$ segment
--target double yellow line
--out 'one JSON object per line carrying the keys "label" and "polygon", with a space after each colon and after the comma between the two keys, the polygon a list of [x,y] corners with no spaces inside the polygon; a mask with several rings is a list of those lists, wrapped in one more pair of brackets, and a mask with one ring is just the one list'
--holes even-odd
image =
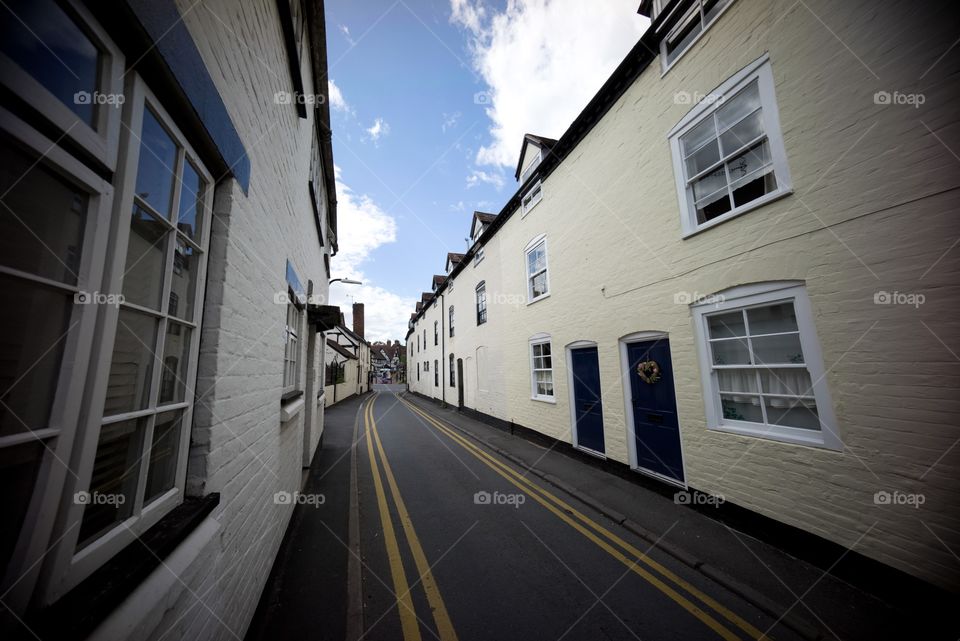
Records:
{"label": "double yellow line", "polygon": [[[714,613],[746,634],[752,639],[766,639],[770,638],[750,623],[621,538],[583,514],[570,505],[480,448],[463,436],[412,404],[398,396],[407,408],[464,448],[472,455],[626,566],[631,571],[639,575],[722,637],[730,641],[742,639],[715,617]],[[694,600],[710,609],[712,613],[702,609]]]}
{"label": "double yellow line", "polygon": [[374,444],[383,466],[385,477],[403,530],[433,615],[440,641],[456,641],[457,637],[440,593],[400,492],[380,439],[373,413],[373,406],[380,392],[366,402],[364,410],[365,437],[373,475],[379,513],[382,524],[394,591],[401,620],[401,627],[405,641],[421,641],[420,629],[401,555],[400,548],[390,513],[377,459],[374,450]]}

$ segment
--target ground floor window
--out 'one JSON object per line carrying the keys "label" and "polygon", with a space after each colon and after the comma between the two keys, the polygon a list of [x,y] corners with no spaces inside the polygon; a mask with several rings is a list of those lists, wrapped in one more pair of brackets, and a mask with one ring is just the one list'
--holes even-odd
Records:
{"label": "ground floor window", "polygon": [[553,370],[550,335],[541,334],[533,337],[530,342],[531,374],[531,395],[534,400],[554,400]]}
{"label": "ground floor window", "polygon": [[438,360],[434,360],[434,381],[435,387],[439,387],[440,383],[439,382],[439,369]]}
{"label": "ground floor window", "polygon": [[449,354],[449,383],[450,387],[456,387],[456,373],[455,358],[453,354]]}

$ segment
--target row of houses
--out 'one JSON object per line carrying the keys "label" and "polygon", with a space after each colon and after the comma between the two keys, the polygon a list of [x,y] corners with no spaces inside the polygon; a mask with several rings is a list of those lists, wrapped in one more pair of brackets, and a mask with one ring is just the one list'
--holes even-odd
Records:
{"label": "row of houses", "polygon": [[353,396],[368,392],[371,388],[375,371],[375,349],[364,337],[365,332],[364,303],[353,303],[352,308],[353,329],[347,328],[341,315],[341,322],[335,327],[324,334],[327,350],[324,375],[324,404],[328,407]]}
{"label": "row of houses", "polygon": [[339,309],[326,305],[338,228],[331,138],[323,3],[318,0],[205,1],[202,8],[173,0],[94,2],[75,0],[10,1],[0,28],[0,243],[0,351],[0,455],[6,509],[0,530],[0,637],[15,638],[243,639],[272,566],[309,464],[322,437],[325,398],[340,393],[324,386],[324,365],[344,334]]}
{"label": "row of houses", "polygon": [[960,273],[958,234],[960,129],[955,105],[958,57],[947,54],[955,37],[949,7],[892,2],[770,3],[763,0],[645,0],[639,10],[652,19],[650,28],[559,139],[525,135],[516,168],[517,189],[498,213],[473,213],[468,252],[447,254],[444,274],[436,276],[408,322],[408,389],[504,427],[522,427],[668,485],[696,489],[939,586],[959,588],[955,551],[960,548],[957,352],[960,330],[954,310]]}

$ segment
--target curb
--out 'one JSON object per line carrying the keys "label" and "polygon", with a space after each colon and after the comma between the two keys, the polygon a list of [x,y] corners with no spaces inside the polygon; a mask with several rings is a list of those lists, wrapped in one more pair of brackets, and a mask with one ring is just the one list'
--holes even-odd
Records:
{"label": "curb", "polygon": [[[509,452],[494,445],[450,421],[444,421],[459,432],[550,484],[603,515],[672,557],[738,596],[792,630],[808,641],[818,641],[829,638],[824,632],[804,619],[793,614],[794,606],[787,608],[773,601],[757,590],[732,577],[724,571],[696,558],[675,544],[661,540],[657,535],[613,509],[603,504],[553,475],[541,471]],[[421,404],[414,395],[403,392],[401,396],[425,410],[430,409]]]}

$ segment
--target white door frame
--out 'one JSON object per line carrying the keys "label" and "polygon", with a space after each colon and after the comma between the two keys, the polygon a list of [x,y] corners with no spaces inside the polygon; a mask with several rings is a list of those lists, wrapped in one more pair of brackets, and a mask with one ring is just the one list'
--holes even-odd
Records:
{"label": "white door frame", "polygon": [[[628,345],[636,343],[660,339],[669,339],[669,332],[651,330],[631,333],[621,337],[618,342],[620,353],[622,384],[624,401],[629,460],[630,468],[642,474],[656,478],[669,484],[687,489],[687,474],[681,424],[678,405],[677,411],[678,429],[678,435],[680,443],[681,463],[684,480],[680,481],[639,466],[636,448],[635,421],[631,395],[631,378],[629,368]],[[676,403],[676,377],[674,377],[674,395]],[[671,352],[671,366],[673,365],[672,350]]]}
{"label": "white door frame", "polygon": [[[572,351],[576,349],[593,347],[598,349],[598,356],[599,352],[598,343],[590,340],[579,340],[570,343],[565,346],[565,358],[568,387],[569,409],[571,428],[571,443],[574,448],[596,457],[603,459],[607,458],[605,452],[600,452],[584,447],[579,444],[579,437],[576,422],[576,415],[574,385],[574,379],[572,363]],[[606,447],[606,431],[604,422],[604,450]],[[601,380],[601,408],[603,399],[602,384]]]}

